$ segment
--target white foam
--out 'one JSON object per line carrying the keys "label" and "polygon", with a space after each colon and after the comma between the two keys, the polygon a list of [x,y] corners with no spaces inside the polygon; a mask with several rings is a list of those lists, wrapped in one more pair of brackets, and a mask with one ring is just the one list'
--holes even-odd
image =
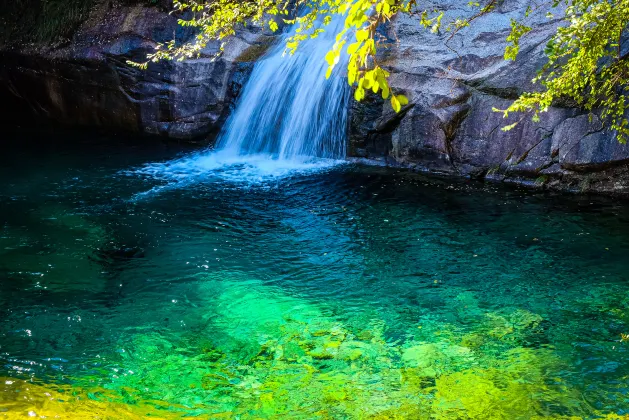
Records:
{"label": "white foam", "polygon": [[334,44],[338,33],[343,26],[344,19],[340,15],[332,21],[317,38],[304,41],[293,56],[284,56],[286,38],[296,33],[297,27],[291,28],[263,59],[258,61],[238,100],[236,108],[222,129],[217,140],[217,151],[199,153],[167,162],[151,163],[126,173],[135,176],[149,177],[164,183],[135,198],[157,193],[167,189],[180,188],[196,183],[229,182],[248,186],[266,184],[289,177],[323,171],[339,164],[346,154],[347,106],[349,96],[349,84],[337,74],[329,79],[325,77],[328,66],[324,57]]}
{"label": "white foam", "polygon": [[322,172],[348,162],[344,160],[318,158],[299,156],[289,159],[281,159],[268,155],[236,155],[226,151],[215,151],[194,154],[179,159],[163,162],[148,163],[141,167],[123,172],[126,175],[165,182],[147,191],[136,195],[135,199],[157,194],[163,191],[187,187],[192,184],[205,183],[228,183],[236,187],[268,186],[278,181],[293,177],[307,175]]}

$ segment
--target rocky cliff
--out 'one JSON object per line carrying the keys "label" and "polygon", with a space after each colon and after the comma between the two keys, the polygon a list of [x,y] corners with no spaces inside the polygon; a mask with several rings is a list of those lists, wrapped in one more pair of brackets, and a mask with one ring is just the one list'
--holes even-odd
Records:
{"label": "rocky cliff", "polygon": [[[527,0],[504,0],[493,13],[482,17],[448,41],[449,33],[435,34],[418,28],[417,19],[401,15],[389,28],[388,37],[394,41],[382,58],[390,68],[392,86],[409,97],[411,104],[399,115],[394,115],[389,106],[375,101],[353,105],[351,144],[354,155],[381,159],[421,170],[514,182],[577,191],[598,191],[622,194],[629,193],[629,146],[617,143],[613,132],[607,131],[596,117],[591,119],[581,111],[567,106],[551,107],[539,123],[532,122],[529,116],[515,115],[506,120],[492,108],[503,109],[522,92],[538,89],[531,81],[545,61],[544,47],[559,22],[546,17],[547,10],[540,10],[524,20],[527,7],[535,5]],[[523,21],[534,29],[522,38],[519,58],[516,62],[508,62],[503,59],[506,38],[510,31],[511,18]],[[438,5],[446,11],[446,18],[469,15],[469,9],[464,2],[442,1]],[[520,120],[514,129],[505,132],[500,128]]]}
{"label": "rocky cliff", "polygon": [[[515,182],[561,189],[629,194],[629,146],[619,144],[599,120],[567,105],[551,108],[537,124],[524,115],[506,120],[492,108],[504,108],[521,92],[537,88],[530,82],[544,61],[543,47],[559,22],[545,17],[545,11],[535,13],[525,21],[533,30],[522,39],[520,56],[516,62],[504,62],[503,53],[512,18],[522,19],[531,2],[524,0],[504,0],[495,12],[480,18],[446,43],[449,33],[433,34],[419,27],[416,17],[401,16],[387,28],[390,45],[380,58],[390,70],[392,87],[410,97],[411,103],[398,115],[375,97],[351,106],[350,153],[355,156],[425,171]],[[190,37],[167,12],[167,0],[161,7],[137,0],[113,1],[94,0],[86,18],[59,43],[26,45],[7,42],[0,49],[0,102],[8,104],[4,119],[38,121],[37,117],[64,123],[158,135],[176,139],[211,141],[230,112],[254,62],[273,41],[271,36],[253,28],[242,32],[228,42],[225,54],[218,61],[213,58],[219,45],[210,45],[200,58],[183,62],[164,62],[152,65],[145,71],[129,67],[126,60],[141,60],[158,42],[176,38],[184,41]],[[448,0],[439,3],[448,18],[468,15],[474,12],[463,2]],[[505,132],[500,128],[517,120],[522,120],[513,130]]]}
{"label": "rocky cliff", "polygon": [[145,61],[147,53],[152,52],[157,43],[167,41],[175,37],[180,40],[189,39],[191,35],[178,25],[176,16],[169,15],[168,8],[146,2],[128,0],[124,2],[97,1],[91,6],[87,17],[67,39],[50,42],[7,42],[0,53],[0,101],[10,105],[3,117],[12,121],[28,118],[32,122],[53,121],[68,125],[77,125],[164,136],[169,138],[207,141],[215,135],[233,106],[234,102],[255,61],[272,42],[272,38],[255,30],[243,31],[228,42],[225,52],[219,59],[215,59],[219,44],[208,45],[200,58],[183,62],[163,62],[149,65],[147,72],[130,66],[128,60]]}

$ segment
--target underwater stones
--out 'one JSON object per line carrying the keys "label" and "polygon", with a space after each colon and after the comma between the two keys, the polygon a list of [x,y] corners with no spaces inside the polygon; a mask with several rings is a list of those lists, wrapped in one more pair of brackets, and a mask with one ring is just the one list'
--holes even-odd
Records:
{"label": "underwater stones", "polygon": [[330,334],[329,331],[323,330],[318,330],[310,333],[314,337],[322,337],[327,335]]}
{"label": "underwater stones", "polygon": [[511,314],[504,316],[497,313],[489,313],[485,314],[484,328],[488,337],[506,342],[525,344],[531,344],[538,343],[542,339],[546,324],[540,315],[521,309],[516,309]]}
{"label": "underwater stones", "polygon": [[407,366],[425,368],[431,366],[438,357],[439,353],[440,353],[434,344],[421,344],[403,350],[402,356],[402,360]]}
{"label": "underwater stones", "polygon": [[335,357],[335,353],[330,352],[328,349],[317,348],[313,350],[308,352],[308,355],[312,357],[316,360],[327,360],[332,359]]}
{"label": "underwater stones", "polygon": [[355,361],[359,359],[364,356],[364,350],[363,350],[357,346],[352,342],[345,344],[339,349],[338,357],[344,360],[350,361]]}
{"label": "underwater stones", "polygon": [[518,384],[509,384],[505,390],[500,388],[485,376],[491,377],[491,372],[483,372],[465,371],[442,376],[436,380],[436,390],[434,408],[436,413],[441,416],[456,418],[485,418],[506,419],[532,415],[534,411],[535,400]]}
{"label": "underwater stones", "polygon": [[485,338],[482,334],[476,333],[470,333],[462,336],[460,343],[462,347],[466,347],[473,350],[478,349],[486,342]]}
{"label": "underwater stones", "polygon": [[[530,418],[582,418],[583,414],[579,395],[571,389],[555,385],[547,378],[545,372],[552,367],[558,368],[558,360],[548,351],[517,348],[504,352],[499,359],[489,359],[481,365],[442,375],[436,379],[434,398],[432,408],[434,415],[442,418],[499,419]],[[562,407],[562,415],[557,414],[556,407]]]}
{"label": "underwater stones", "polygon": [[284,358],[288,361],[296,361],[302,358],[306,353],[306,352],[300,345],[292,341],[285,344],[283,350],[283,354]]}
{"label": "underwater stones", "polygon": [[[119,373],[107,386],[108,392],[126,401],[160,401],[172,407],[172,412],[205,418],[217,415],[233,418],[480,419],[502,419],[527,418],[527,410],[541,418],[559,408],[572,416],[579,408],[570,407],[571,401],[579,401],[565,381],[559,386],[549,375],[564,369],[552,351],[518,347],[519,343],[503,340],[500,333],[493,336],[487,333],[506,324],[515,332],[535,330],[541,321],[539,315],[515,309],[500,314],[488,312],[471,319],[464,335],[461,328],[436,316],[421,318],[422,329],[412,328],[404,340],[396,341],[387,340],[385,323],[373,321],[367,329],[355,333],[353,326],[328,315],[313,302],[283,294],[275,288],[253,283],[240,284],[223,281],[212,285],[215,294],[195,310],[208,311],[211,304],[217,308],[204,327],[185,336],[167,333],[133,334],[118,345],[131,357],[119,358]],[[317,316],[306,319],[303,313]]]}
{"label": "underwater stones", "polygon": [[374,338],[374,335],[372,331],[368,330],[362,330],[356,334],[356,338],[360,340],[367,341],[368,341]]}
{"label": "underwater stones", "polygon": [[78,420],[89,420],[97,418],[139,420],[152,417],[158,412],[161,420],[181,418],[181,412],[171,411],[172,407],[158,401],[139,400],[132,405],[110,391],[94,386],[87,389],[79,386],[61,385],[54,385],[0,377],[0,419],[20,419],[32,417],[41,418],[58,418]]}
{"label": "underwater stones", "polygon": [[332,389],[330,390],[324,394],[323,400],[327,402],[332,403],[338,402],[346,400],[348,396],[345,392]]}
{"label": "underwater stones", "polygon": [[479,305],[478,299],[473,293],[469,292],[462,292],[458,293],[454,299],[454,303],[456,304],[456,311],[459,318],[463,319],[467,319],[480,316],[483,312]]}
{"label": "underwater stones", "polygon": [[201,385],[204,390],[210,391],[219,388],[231,387],[230,378],[229,378],[218,373],[210,373],[203,376]]}
{"label": "underwater stones", "polygon": [[402,368],[401,373],[402,383],[407,386],[414,387],[418,389],[424,389],[432,387],[435,385],[436,372],[433,370],[428,370],[424,368],[410,367],[406,368]]}
{"label": "underwater stones", "polygon": [[522,330],[526,329],[530,330],[538,327],[543,320],[543,318],[539,315],[526,310],[521,309],[517,309],[508,317],[516,330]]}
{"label": "underwater stones", "polygon": [[216,362],[225,356],[225,354],[219,350],[213,347],[205,347],[207,348],[203,348],[203,359],[208,361],[211,362]]}
{"label": "underwater stones", "polygon": [[338,326],[334,326],[327,334],[320,334],[320,331],[317,331],[317,335],[313,335],[313,339],[309,344],[309,346],[315,346],[308,351],[307,354],[317,360],[327,360],[335,358],[340,352],[340,348],[343,344],[343,339],[345,338],[345,334]]}
{"label": "underwater stones", "polygon": [[435,377],[441,373],[448,370],[451,366],[456,366],[460,367],[468,365],[474,360],[474,356],[469,348],[443,342],[438,343],[428,343],[415,345],[402,350],[401,360],[407,368],[414,368],[416,373],[422,376]]}

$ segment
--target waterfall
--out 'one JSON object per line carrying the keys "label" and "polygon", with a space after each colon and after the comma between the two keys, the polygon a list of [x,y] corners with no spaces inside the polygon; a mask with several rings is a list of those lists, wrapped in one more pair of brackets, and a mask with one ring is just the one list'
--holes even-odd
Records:
{"label": "waterfall", "polygon": [[[349,95],[349,87],[346,80],[336,74],[326,79],[327,64],[324,56],[333,46],[336,34],[342,27],[344,20],[340,17],[333,20],[317,38],[303,41],[293,56],[284,55],[286,38],[294,34],[294,27],[282,36],[282,40],[257,63],[237,102],[235,110],[223,128],[217,142],[217,149],[234,156],[266,155],[278,160],[302,160],[315,157],[339,159],[345,157],[346,149],[347,106]],[[339,69],[344,66],[339,62]]]}
{"label": "waterfall", "polygon": [[[146,192],[137,195],[136,200],[170,188],[180,188],[192,183],[214,181],[229,181],[248,184],[263,182],[280,178],[319,171],[337,165],[346,155],[347,108],[350,88],[346,80],[336,73],[326,80],[327,63],[324,56],[333,46],[336,34],[344,23],[340,16],[325,27],[325,31],[316,38],[303,41],[293,56],[284,55],[286,39],[295,33],[294,27],[281,36],[280,42],[256,63],[249,79],[243,89],[233,113],[228,119],[219,135],[215,149],[164,162],[149,163],[126,174],[164,180],[166,184],[157,186]],[[345,67],[342,59],[335,72]]]}

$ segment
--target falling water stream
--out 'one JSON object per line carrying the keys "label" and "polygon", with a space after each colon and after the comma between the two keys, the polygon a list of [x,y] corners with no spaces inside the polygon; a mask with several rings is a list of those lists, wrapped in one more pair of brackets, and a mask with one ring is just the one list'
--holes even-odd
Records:
{"label": "falling water stream", "polygon": [[[342,28],[343,20],[338,18],[330,23],[316,39],[303,42],[292,57],[285,56],[285,42],[280,42],[257,64],[240,97],[235,111],[225,126],[218,140],[218,149],[235,156],[266,155],[274,159],[289,161],[302,161],[317,157],[336,159],[344,159],[346,150],[346,114],[349,86],[344,79],[335,74],[328,79],[324,78],[328,67],[324,56],[334,45],[336,33]],[[294,29],[285,34],[284,38],[294,35]]]}
{"label": "falling water stream", "polygon": [[327,66],[325,55],[333,46],[336,34],[343,24],[343,19],[334,19],[317,38],[303,41],[292,56],[285,51],[286,39],[294,34],[296,28],[291,28],[281,36],[277,44],[255,65],[251,75],[237,101],[236,108],[220,132],[215,148],[164,162],[151,163],[134,172],[169,181],[167,187],[161,186],[151,190],[147,194],[173,187],[179,188],[202,179],[217,177],[234,181],[254,182],[302,173],[313,173],[340,164],[346,155],[347,106],[349,98],[349,84],[338,72],[343,67],[342,61],[329,79],[325,77]]}

